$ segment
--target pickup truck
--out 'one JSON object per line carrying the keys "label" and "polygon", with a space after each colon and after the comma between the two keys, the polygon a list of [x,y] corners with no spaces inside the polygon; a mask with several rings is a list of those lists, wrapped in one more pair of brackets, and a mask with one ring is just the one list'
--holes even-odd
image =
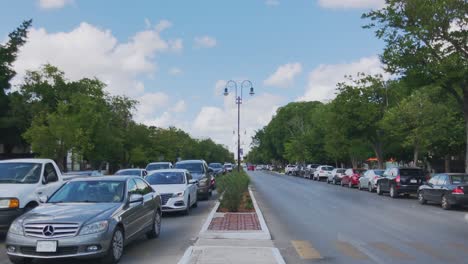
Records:
{"label": "pickup truck", "polygon": [[63,183],[64,179],[59,168],[53,160],[47,159],[12,159],[0,161],[0,232],[7,231],[12,221],[24,213],[39,205],[41,201],[45,200],[45,197],[51,196]]}

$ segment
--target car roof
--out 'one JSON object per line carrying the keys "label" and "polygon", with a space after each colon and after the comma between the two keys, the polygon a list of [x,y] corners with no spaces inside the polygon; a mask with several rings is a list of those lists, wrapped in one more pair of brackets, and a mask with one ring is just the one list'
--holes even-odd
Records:
{"label": "car roof", "polygon": [[81,181],[125,181],[129,179],[136,178],[142,179],[141,178],[141,177],[135,175],[133,176],[129,175],[126,175],[122,176],[103,176],[95,177],[77,178],[71,179],[70,182]]}
{"label": "car roof", "polygon": [[163,169],[150,171],[152,175],[154,173],[169,172],[186,172],[187,174],[188,170],[184,169],[177,169],[173,168],[175,169]]}
{"label": "car roof", "polygon": [[201,160],[183,160],[178,162],[175,164],[179,164],[192,163],[202,163],[205,161]]}
{"label": "car roof", "polygon": [[170,162],[152,162],[147,165],[163,164],[173,164]]}
{"label": "car roof", "polygon": [[15,159],[1,160],[0,163],[46,163],[53,162],[53,160],[51,159],[44,159],[28,158],[30,159],[27,158],[23,159]]}
{"label": "car roof", "polygon": [[121,169],[118,171],[129,171],[136,170],[140,170],[141,171],[146,169],[136,168],[129,168],[127,169]]}

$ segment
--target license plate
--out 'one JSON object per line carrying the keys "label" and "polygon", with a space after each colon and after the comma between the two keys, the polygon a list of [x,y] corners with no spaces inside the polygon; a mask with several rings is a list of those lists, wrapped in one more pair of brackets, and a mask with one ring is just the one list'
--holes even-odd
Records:
{"label": "license plate", "polygon": [[36,247],[36,252],[56,252],[57,250],[57,241],[38,241]]}
{"label": "license plate", "polygon": [[410,183],[417,183],[417,180],[416,179],[412,179],[411,181],[410,179]]}

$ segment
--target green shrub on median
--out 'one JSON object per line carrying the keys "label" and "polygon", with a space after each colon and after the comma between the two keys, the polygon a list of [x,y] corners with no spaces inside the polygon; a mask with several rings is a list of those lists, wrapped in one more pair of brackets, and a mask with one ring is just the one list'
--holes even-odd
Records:
{"label": "green shrub on median", "polygon": [[217,184],[218,192],[223,194],[220,203],[220,208],[224,208],[232,212],[237,212],[242,201],[244,193],[248,191],[248,186],[250,182],[249,176],[243,171],[238,172],[237,171],[217,177]]}

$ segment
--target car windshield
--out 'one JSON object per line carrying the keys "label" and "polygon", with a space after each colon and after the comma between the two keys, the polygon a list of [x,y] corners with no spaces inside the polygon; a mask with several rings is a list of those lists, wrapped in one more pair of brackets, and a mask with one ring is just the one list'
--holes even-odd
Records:
{"label": "car windshield", "polygon": [[146,177],[146,180],[152,185],[157,185],[176,184],[184,184],[185,182],[184,172],[156,172]]}
{"label": "car windshield", "polygon": [[468,175],[453,175],[452,174],[451,179],[452,184],[463,184],[467,183]]}
{"label": "car windshield", "polygon": [[210,162],[209,167],[214,168],[222,168],[223,167],[222,164],[218,163],[211,163]]}
{"label": "car windshield", "polygon": [[38,163],[0,163],[0,184],[5,183],[28,184],[37,183],[40,178],[42,168],[42,164]]}
{"label": "car windshield", "polygon": [[339,169],[338,168],[337,173],[341,173],[345,172],[345,169]]}
{"label": "car windshield", "polygon": [[233,167],[232,166],[231,164],[225,164],[224,167],[229,168]]}
{"label": "car windshield", "polygon": [[418,169],[400,169],[400,176],[423,176],[423,171]]}
{"label": "car windshield", "polygon": [[48,203],[119,203],[123,201],[124,196],[125,182],[123,181],[72,181],[62,186],[48,201]]}
{"label": "car windshield", "polygon": [[374,173],[379,176],[383,176],[383,175],[385,171],[383,170],[374,170]]}
{"label": "car windshield", "polygon": [[177,169],[185,169],[192,173],[202,173],[203,171],[203,164],[201,163],[177,163],[176,166]]}
{"label": "car windshield", "polygon": [[139,170],[119,170],[119,171],[115,173],[115,175],[119,175],[134,176],[139,176],[141,175],[141,171]]}
{"label": "car windshield", "polygon": [[146,170],[148,171],[155,170],[166,169],[170,168],[170,167],[168,163],[160,163],[156,164],[151,164],[147,166]]}
{"label": "car windshield", "polygon": [[325,167],[323,167],[322,166],[323,170],[327,171],[331,171],[335,168],[327,166]]}

